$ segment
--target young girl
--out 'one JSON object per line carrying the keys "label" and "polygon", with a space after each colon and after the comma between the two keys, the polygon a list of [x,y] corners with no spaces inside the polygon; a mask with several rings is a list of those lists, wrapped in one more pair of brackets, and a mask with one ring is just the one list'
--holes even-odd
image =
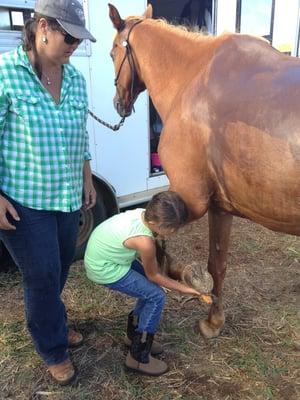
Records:
{"label": "young girl", "polygon": [[[102,284],[109,288],[137,298],[137,302],[133,311],[129,314],[127,330],[127,344],[131,346],[125,363],[128,368],[145,374],[157,376],[166,372],[168,368],[166,363],[150,356],[162,352],[162,346],[158,343],[153,341],[154,335],[157,329],[166,298],[165,293],[161,287],[179,291],[186,294],[200,296],[198,291],[161,274],[157,264],[154,234],[167,236],[175,232],[187,222],[188,212],[185,204],[175,192],[167,191],[156,194],[148,204],[146,209],[138,208],[114,216],[100,224],[93,232],[88,243],[84,260],[88,278],[97,283]],[[136,260],[137,254],[141,260],[141,264]]]}

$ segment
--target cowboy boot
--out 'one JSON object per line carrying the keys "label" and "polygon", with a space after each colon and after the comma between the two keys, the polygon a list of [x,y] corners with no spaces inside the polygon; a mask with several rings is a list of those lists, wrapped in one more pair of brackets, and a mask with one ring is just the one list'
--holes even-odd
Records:
{"label": "cowboy boot", "polygon": [[[124,342],[126,346],[130,347],[132,342],[132,339],[136,331],[135,331],[138,325],[138,316],[133,314],[132,310],[128,316],[127,331],[127,335],[124,339]],[[163,351],[163,346],[158,342],[154,340],[153,341],[151,349],[151,354],[153,355],[157,355],[162,353]]]}
{"label": "cowboy boot", "polygon": [[127,355],[125,363],[126,367],[134,371],[144,374],[152,376],[159,376],[163,374],[168,371],[168,365],[164,362],[155,358],[150,355],[154,335],[146,332],[135,332],[132,338],[132,343],[130,347],[130,350]]}

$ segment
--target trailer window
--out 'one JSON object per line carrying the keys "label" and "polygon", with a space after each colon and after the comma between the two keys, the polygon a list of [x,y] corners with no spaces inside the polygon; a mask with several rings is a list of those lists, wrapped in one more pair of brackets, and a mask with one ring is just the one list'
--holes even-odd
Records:
{"label": "trailer window", "polygon": [[[0,6],[0,53],[6,52],[11,50],[20,44],[21,40],[21,32],[26,21],[34,15],[34,8],[35,0],[15,0],[13,1],[7,1]],[[75,51],[74,56],[91,56],[91,51],[90,44],[88,40],[84,40]],[[87,14],[87,3],[84,1],[84,9]]]}
{"label": "trailer window", "polygon": [[33,10],[28,9],[24,9],[8,8],[0,7],[0,29],[2,30],[15,31],[21,31],[23,28],[24,24],[28,18],[29,19],[33,14]]}
{"label": "trailer window", "polygon": [[[153,10],[153,18],[163,18],[171,23],[184,25],[193,30],[200,30],[205,33],[211,34],[215,33],[216,22],[214,16],[216,15],[215,8],[218,0],[171,0],[165,1],[155,0],[151,0],[147,2],[152,4]],[[150,150],[151,158],[150,162],[151,168],[151,174],[158,174],[163,172],[160,163],[157,152],[160,136],[163,126],[162,122],[150,98],[149,100],[149,118],[150,124],[149,128],[150,134]]]}
{"label": "trailer window", "polygon": [[236,30],[237,32],[253,34],[253,35],[262,36],[269,40],[272,44],[273,34],[273,24],[274,18],[275,0],[237,0],[237,9]]}
{"label": "trailer window", "polygon": [[298,31],[296,45],[296,56],[299,57],[300,57],[300,22],[298,26]]}
{"label": "trailer window", "polygon": [[154,18],[159,18],[163,17],[172,23],[185,25],[190,28],[205,31],[212,34],[214,30],[213,16],[214,12],[213,8],[215,1],[213,0],[186,0],[182,1],[176,0],[163,1],[156,0],[147,1],[153,5]]}
{"label": "trailer window", "polygon": [[151,174],[161,173],[162,169],[158,155],[158,146],[161,133],[163,126],[162,122],[152,102],[151,97],[149,100],[149,115],[150,125],[149,129],[150,133],[150,151],[151,157],[150,161],[151,167]]}

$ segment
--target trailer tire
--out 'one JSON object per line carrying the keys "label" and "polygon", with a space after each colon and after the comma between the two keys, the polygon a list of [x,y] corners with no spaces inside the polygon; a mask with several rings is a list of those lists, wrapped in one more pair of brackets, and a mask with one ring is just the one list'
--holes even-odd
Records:
{"label": "trailer tire", "polygon": [[103,198],[103,196],[97,190],[97,198],[95,206],[91,209],[86,211],[81,209],[80,213],[79,230],[77,240],[75,256],[75,260],[79,260],[83,258],[87,243],[90,235],[93,230],[96,226],[107,218],[107,212]]}
{"label": "trailer tire", "polygon": [[96,205],[91,209],[87,211],[81,210],[80,220],[79,225],[79,230],[77,239],[76,250],[74,260],[79,260],[83,258],[87,243],[90,235],[94,228],[106,219],[114,215],[119,212],[119,209],[115,193],[112,187],[102,178],[93,175],[93,183],[97,194]]}
{"label": "trailer tire", "polygon": [[3,243],[0,240],[0,272],[6,272],[10,270],[11,269],[16,268],[16,266],[10,255],[8,251],[5,247]]}

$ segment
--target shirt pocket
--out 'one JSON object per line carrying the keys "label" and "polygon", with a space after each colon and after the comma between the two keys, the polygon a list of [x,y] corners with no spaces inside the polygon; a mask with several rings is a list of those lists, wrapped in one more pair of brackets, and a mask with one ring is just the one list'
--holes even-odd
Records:
{"label": "shirt pocket", "polygon": [[11,96],[11,104],[9,108],[9,111],[21,118],[27,122],[35,123],[39,121],[43,118],[39,105],[39,98],[33,95],[26,95],[22,93],[16,93]]}
{"label": "shirt pocket", "polygon": [[68,101],[69,108],[70,114],[71,112],[70,119],[73,120],[81,129],[85,129],[86,125],[87,109],[87,105],[85,102],[78,98],[74,97],[70,97]]}

